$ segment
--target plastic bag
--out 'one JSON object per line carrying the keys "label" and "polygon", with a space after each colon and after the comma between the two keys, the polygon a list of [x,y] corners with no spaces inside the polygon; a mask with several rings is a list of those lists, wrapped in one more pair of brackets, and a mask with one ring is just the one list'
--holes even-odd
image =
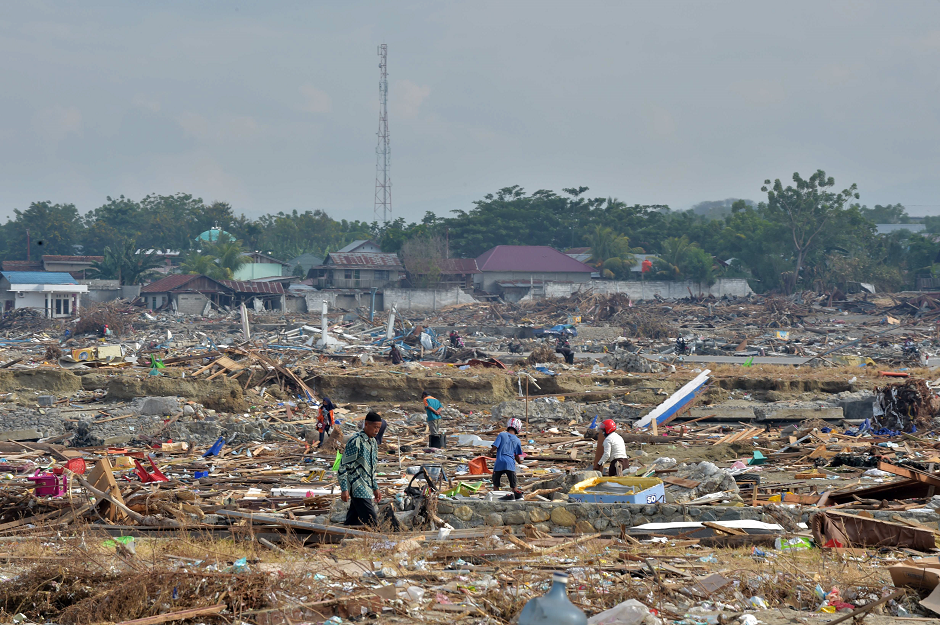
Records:
{"label": "plastic bag", "polygon": [[648,607],[634,599],[629,599],[588,619],[588,625],[640,625],[650,612]]}

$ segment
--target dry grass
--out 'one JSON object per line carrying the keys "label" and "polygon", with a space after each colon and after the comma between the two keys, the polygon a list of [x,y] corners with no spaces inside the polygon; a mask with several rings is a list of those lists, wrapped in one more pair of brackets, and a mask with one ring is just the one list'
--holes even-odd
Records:
{"label": "dry grass", "polygon": [[[259,610],[282,611],[304,603],[364,592],[378,581],[367,573],[383,566],[391,569],[393,577],[427,589],[426,602],[441,594],[456,604],[472,598],[474,617],[486,615],[499,624],[511,621],[530,598],[543,594],[554,570],[570,571],[569,597],[590,615],[632,598],[659,609],[668,619],[679,619],[690,606],[705,600],[744,608],[750,596],[760,596],[772,606],[813,610],[818,603],[814,590],[817,584],[827,592],[836,586],[849,603],[867,603],[891,586],[885,562],[878,557],[844,558],[818,550],[775,554],[766,558],[755,558],[749,549],[713,550],[666,543],[633,545],[610,539],[589,540],[543,557],[521,549],[512,556],[473,558],[464,554],[514,547],[494,529],[490,536],[473,540],[421,543],[401,535],[382,535],[305,549],[298,538],[288,536],[281,552],[268,550],[253,542],[180,534],[158,539],[137,539],[135,559],[122,559],[97,531],[59,540],[42,539],[3,544],[3,550],[15,557],[56,557],[60,560],[41,562],[0,583],[0,618],[4,623],[20,611],[33,620],[43,619],[72,625],[125,620],[219,603],[229,606],[224,614],[203,618],[204,622],[219,624],[254,618],[247,611]],[[657,583],[637,558],[654,558],[657,563],[686,566],[695,576],[717,571],[733,582],[721,590],[694,601],[681,593],[693,584],[660,571],[665,584]],[[466,575],[432,575],[457,559],[459,553],[482,569]],[[424,608],[389,602],[404,623],[423,620]],[[347,608],[338,605],[317,607],[319,620]],[[248,562],[248,570],[232,571],[232,563],[243,556]],[[700,556],[716,556],[718,563],[699,563]],[[480,582],[488,576],[497,582],[488,586]],[[350,567],[343,575],[336,568]]]}

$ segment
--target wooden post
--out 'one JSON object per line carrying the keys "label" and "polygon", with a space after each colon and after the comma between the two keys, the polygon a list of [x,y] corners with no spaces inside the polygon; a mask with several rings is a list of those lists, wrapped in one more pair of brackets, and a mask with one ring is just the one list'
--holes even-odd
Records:
{"label": "wooden post", "polygon": [[658,422],[656,418],[651,419],[651,427],[652,435],[654,436],[658,436]]}
{"label": "wooden post", "polygon": [[529,383],[529,379],[527,375],[526,379],[525,398],[524,400],[525,410],[526,429],[528,430],[529,423],[528,414],[528,405]]}

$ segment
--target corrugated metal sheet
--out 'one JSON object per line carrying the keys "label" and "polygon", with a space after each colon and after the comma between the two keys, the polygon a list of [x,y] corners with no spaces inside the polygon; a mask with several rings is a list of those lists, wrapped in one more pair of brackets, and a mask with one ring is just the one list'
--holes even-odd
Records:
{"label": "corrugated metal sheet", "polygon": [[230,280],[219,280],[219,282],[237,293],[277,294],[283,294],[284,290],[281,282],[250,282]]}
{"label": "corrugated metal sheet", "polygon": [[2,271],[15,271],[19,272],[34,271],[43,271],[43,265],[41,261],[4,260],[2,263]]}
{"label": "corrugated metal sheet", "polygon": [[64,272],[53,272],[31,271],[25,272],[3,271],[2,275],[13,284],[78,284],[76,280],[69,274]]}
{"label": "corrugated metal sheet", "polygon": [[550,247],[544,246],[497,246],[484,253],[475,260],[481,272],[521,272],[544,273],[590,273],[595,270],[589,266],[570,257]]}
{"label": "corrugated metal sheet", "polygon": [[477,266],[476,259],[444,259],[441,268],[443,274],[472,274],[481,273]]}
{"label": "corrugated metal sheet", "polygon": [[83,263],[104,262],[104,256],[88,256],[66,255],[44,255],[42,258],[44,262],[79,262]]}
{"label": "corrugated metal sheet", "polygon": [[403,269],[400,260],[396,254],[383,253],[363,253],[359,254],[341,253],[329,253],[324,264],[341,267],[359,267],[376,268]]}
{"label": "corrugated metal sheet", "polygon": [[193,274],[173,274],[142,287],[141,293],[163,293],[176,290],[200,276]]}

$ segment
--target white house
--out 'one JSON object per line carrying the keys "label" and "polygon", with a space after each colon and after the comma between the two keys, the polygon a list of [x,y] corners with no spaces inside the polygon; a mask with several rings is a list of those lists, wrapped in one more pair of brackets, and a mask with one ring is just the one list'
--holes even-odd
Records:
{"label": "white house", "polygon": [[25,272],[3,271],[0,275],[0,299],[3,303],[3,310],[8,311],[21,308],[32,308],[42,311],[47,318],[69,317],[77,313],[80,308],[81,293],[88,293],[88,286],[79,284],[69,273],[59,272],[29,271]]}

